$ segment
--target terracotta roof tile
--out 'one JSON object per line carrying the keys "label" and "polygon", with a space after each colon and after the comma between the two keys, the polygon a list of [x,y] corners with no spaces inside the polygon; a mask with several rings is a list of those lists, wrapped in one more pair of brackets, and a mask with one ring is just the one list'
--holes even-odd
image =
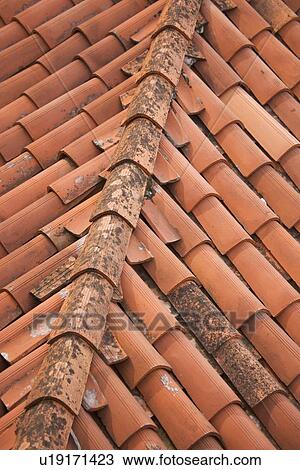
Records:
{"label": "terracotta roof tile", "polygon": [[[211,197],[206,199],[196,206],[193,212],[198,221],[199,221],[205,230],[210,236],[212,240],[222,254],[225,254],[245,240],[252,242],[251,238],[234,219],[229,212],[228,213],[215,197]],[[222,230],[218,231],[220,226],[222,226]]]}
{"label": "terracotta roof tile", "polygon": [[[191,218],[187,215],[163,189],[157,185],[153,185],[155,193],[152,199],[153,204],[157,207],[161,215],[167,218],[181,238],[176,243],[176,251],[182,256],[184,256],[196,246],[203,243],[211,244],[210,240],[202,230],[192,222]],[[159,230],[156,230],[155,224],[150,219],[149,223],[152,228],[157,234],[161,238],[159,234]]]}
{"label": "terracotta roof tile", "polygon": [[104,434],[88,412],[87,413],[82,407],[78,416],[74,422],[73,428],[73,432],[77,440],[79,441],[81,449],[91,449],[91,448],[107,450],[113,449],[113,445]]}
{"label": "terracotta roof tile", "polygon": [[[66,291],[60,291],[59,293],[54,295],[50,298],[27,313],[19,318],[1,331],[1,353],[6,359],[7,363],[13,364],[21,359],[44,343],[49,333],[49,328],[45,328],[42,320],[39,324],[39,318],[44,320],[49,311],[55,312],[60,308],[66,295]],[[54,321],[55,317],[51,320]]]}
{"label": "terracotta roof tile", "polygon": [[[84,106],[103,94],[107,89],[98,79],[92,79],[92,80],[63,95],[30,115],[23,118],[19,121],[20,125],[27,130],[33,141],[52,130],[78,114]],[[42,118],[47,114],[47,120]]]}
{"label": "terracotta roof tile", "polygon": [[[264,309],[263,305],[246,287],[234,274],[230,268],[224,263],[214,250],[207,245],[204,244],[197,247],[186,256],[185,260],[188,265],[201,281],[206,290],[214,299],[225,314],[229,316],[231,322],[237,327],[241,326],[252,314]],[[221,284],[215,281],[219,276],[223,279]]]}
{"label": "terracotta roof tile", "polygon": [[299,34],[299,26],[300,26],[297,20],[294,20],[285,25],[280,31],[279,33],[282,39],[298,58],[300,57],[300,52],[297,38]]}
{"label": "terracotta roof tile", "polygon": [[139,431],[138,431],[132,436],[120,447],[124,450],[156,450],[165,449],[166,447],[164,443],[160,438],[158,434],[151,429],[145,428]]}
{"label": "terracotta roof tile", "polygon": [[[122,1],[109,8],[103,12],[96,15],[85,21],[81,24],[77,26],[77,30],[81,31],[91,44],[95,43],[106,36],[109,32],[119,25],[124,24],[124,28],[128,24],[127,20],[134,16],[141,11],[141,15],[137,15],[140,17],[150,11],[145,9],[150,6],[147,0],[136,0],[132,1],[128,0],[126,1]],[[138,23],[135,28],[138,30],[140,25]],[[98,27],[101,23],[101,28]],[[141,26],[144,25],[142,21]],[[155,6],[151,9],[154,10]]]}
{"label": "terracotta roof tile", "polygon": [[167,371],[161,370],[157,370],[145,378],[138,387],[150,407],[168,434],[172,441],[178,449],[188,449],[205,436],[218,436],[216,431],[188,398],[183,391],[180,386]]}
{"label": "terracotta roof tile", "polygon": [[1,81],[5,80],[34,62],[49,50],[48,46],[45,43],[38,35],[32,35],[19,42],[0,52],[0,56],[3,66],[2,71],[0,77]]}
{"label": "terracotta roof tile", "polygon": [[[262,227],[257,231],[257,234],[264,244],[270,251],[275,258],[279,261],[284,268],[290,275],[293,280],[299,285],[300,281],[298,272],[297,267],[299,252],[299,246],[296,240],[292,237],[290,237],[288,232],[279,224],[275,222]],[[283,257],[281,250],[281,246],[285,246],[285,256]]]}
{"label": "terracotta roof tile", "polygon": [[[84,110],[95,122],[99,125],[103,123],[116,114],[123,111],[119,97],[124,93],[134,88],[135,82],[134,77],[131,77],[126,80],[107,92],[103,96],[94,102],[86,106]],[[99,109],[99,103],[102,106]]]}
{"label": "terracotta roof tile", "polygon": [[80,24],[99,13],[107,9],[113,5],[113,0],[104,0],[100,3],[94,0],[85,0],[74,7],[62,13],[56,18],[56,17],[35,28],[35,32],[41,37],[51,50],[52,49],[59,44],[69,37],[70,37],[75,27]]}
{"label": "terracotta roof tile", "polygon": [[[258,397],[262,397],[263,389],[267,394],[267,390],[272,393],[273,387],[277,388],[276,381],[269,375],[267,371],[262,369],[256,359],[252,356],[251,362],[254,358],[253,366],[256,371],[256,378],[253,382],[255,393]],[[197,304],[199,295],[203,298],[203,294],[200,292],[198,287],[194,285],[194,289],[187,295],[183,298],[180,292],[181,288],[171,296],[171,301],[181,314],[181,309],[189,306],[189,299],[194,309],[193,316],[197,315],[197,316],[201,315],[201,309],[197,308]],[[224,355],[228,357],[229,363],[233,352],[237,347],[236,352],[237,355],[235,359],[237,363],[242,364],[242,356],[248,357],[250,351],[237,339],[233,339],[233,341],[226,341],[220,349],[215,353],[217,358],[220,351],[223,351]],[[234,373],[230,374],[230,365],[227,371],[228,372],[235,385],[247,401],[251,398],[247,390],[247,380],[245,376],[239,380],[234,377]],[[275,431],[274,435],[278,438],[276,431]],[[226,368],[224,363],[222,368]],[[207,298],[206,302],[210,302]],[[200,337],[196,334],[197,338]],[[269,428],[266,422],[267,428]]]}
{"label": "terracotta roof tile", "polygon": [[147,50],[151,42],[150,38],[146,38],[138,44],[134,46],[130,49],[125,52],[119,57],[112,62],[103,67],[95,72],[94,75],[101,79],[106,85],[110,89],[115,87],[127,78],[129,76],[123,71],[123,67],[129,62],[134,59],[146,50]]}
{"label": "terracotta roof tile", "polygon": [[168,117],[165,128],[165,133],[168,138],[173,144],[176,148],[181,148],[188,144],[188,138],[182,125],[172,104]]}
{"label": "terracotta roof tile", "polygon": [[52,74],[72,61],[76,56],[79,53],[90,45],[87,39],[80,33],[76,33],[65,41],[60,44],[56,47],[38,58],[37,63],[41,65]]}
{"label": "terracotta roof tile", "polygon": [[90,78],[90,74],[82,62],[78,61],[71,63],[55,74],[51,75],[44,80],[26,90],[23,94],[31,99],[35,105],[40,108],[60,96],[64,94],[66,90],[70,91],[73,89],[78,87]]}
{"label": "terracotta roof tile", "polygon": [[246,37],[252,41],[254,37],[255,37],[264,31],[272,29],[271,28],[270,24],[251,7],[251,3],[243,0],[235,0],[235,8],[229,11],[227,15],[231,20]]}
{"label": "terracotta roof tile", "polygon": [[[173,29],[177,30],[188,39],[192,39],[196,25],[197,17],[199,10],[199,5],[196,0],[189,0],[186,6],[184,0],[179,0],[178,5],[170,4],[167,9],[166,7],[163,11],[160,17],[160,22],[157,29],[155,33],[157,36],[162,31],[168,29]],[[189,14],[188,16],[184,10],[187,6],[189,10]]]}
{"label": "terracotta roof tile", "polygon": [[[250,176],[249,180],[253,185],[262,195],[281,218],[287,227],[291,227],[298,222],[299,218],[298,203],[299,205],[299,194],[295,191],[291,187],[278,173],[274,171],[272,167],[266,166]],[[277,186],[278,189],[276,199],[275,201],[274,191]]]}
{"label": "terracotta roof tile", "polygon": [[[283,395],[279,393],[275,393],[255,407],[258,417],[264,421],[268,419],[268,415],[271,411],[273,418],[269,425],[269,429],[272,433],[276,432],[277,437],[276,438],[278,444],[288,449],[297,449],[298,445],[297,441],[299,430],[297,422],[297,418],[295,415],[295,410],[290,401],[285,399]],[[280,427],[278,424],[280,421]]]}
{"label": "terracotta roof tile", "polygon": [[16,423],[13,423],[13,425],[9,426],[6,430],[1,433],[1,449],[3,450],[7,450],[13,449],[15,443],[15,439]]}
{"label": "terracotta roof tile", "polygon": [[[48,64],[48,61],[43,61],[43,63],[48,69],[50,65],[50,71],[53,71],[53,66],[55,63],[54,58],[55,60],[51,50],[51,57],[49,56],[50,61]],[[70,50],[71,44],[75,46],[76,46],[76,40],[75,42],[76,36],[78,40],[83,37],[77,33],[71,39],[70,37],[70,42],[69,51],[67,51],[69,54]],[[114,9],[110,12],[109,11],[107,17],[111,18],[110,17],[114,18]],[[56,68],[62,66],[62,64],[60,64],[56,63]],[[120,18],[116,20],[118,25],[118,22],[122,20],[122,16]],[[122,12],[124,9],[125,5],[120,5],[122,8]],[[137,11],[137,8],[141,8],[137,6],[135,11],[133,8],[133,12]],[[101,17],[99,15],[99,20],[97,21],[101,21]],[[66,55],[67,54],[63,54],[64,60]],[[105,36],[105,34],[104,30],[102,34],[104,34]],[[62,45],[64,48],[64,43]],[[61,53],[63,51],[61,50],[60,50]],[[62,47],[58,48],[62,49]],[[53,52],[55,53],[55,49]],[[126,23],[125,21],[124,26]],[[46,60],[46,55],[45,58]]]}
{"label": "terracotta roof tile", "polygon": [[21,414],[24,409],[24,404],[20,404],[9,413],[0,418],[0,431],[1,433],[6,430],[11,426],[15,423],[14,422],[19,415]]}
{"label": "terracotta roof tile", "polygon": [[[229,12],[228,16],[245,36],[252,40],[259,54],[286,84],[292,89],[299,80],[299,63],[296,58],[272,33],[269,29],[269,25],[249,4],[246,0],[239,0],[235,2],[237,8]],[[248,22],[249,17],[253,20]]]}
{"label": "terracotta roof tile", "polygon": [[[124,295],[124,304],[126,311],[131,317],[133,321],[136,320],[136,316],[141,316],[141,321],[144,326],[144,330],[148,339],[151,343],[158,339],[171,329],[179,328],[179,325],[174,317],[159,298],[153,294],[151,290],[129,265],[125,264],[121,280],[121,284]],[[161,321],[156,321],[156,316],[158,313]]]}
{"label": "terracotta roof tile", "polygon": [[41,173],[31,178],[23,184],[18,186],[13,190],[7,193],[0,198],[0,214],[1,220],[5,220],[26,207],[28,205],[47,194],[48,185],[67,174],[73,169],[73,165],[69,162],[65,160],[61,160],[57,164],[50,167]]}
{"label": "terracotta roof tile", "polygon": [[40,25],[59,15],[65,11],[72,8],[74,6],[71,0],[65,0],[61,1],[55,0],[51,0],[48,3],[43,0],[39,0],[38,4],[17,14],[13,19],[13,21],[18,21],[30,35],[34,29]]}
{"label": "terracotta roof tile", "polygon": [[108,406],[104,408],[98,413],[106,428],[109,433],[118,446],[122,445],[139,430],[146,429],[156,430],[154,422],[150,419],[126,387],[117,376],[113,370],[105,364],[99,357],[95,356],[91,370],[100,387],[104,392],[107,400]]}
{"label": "terracotta roof tile", "polygon": [[56,253],[56,249],[49,239],[42,235],[39,235],[23,246],[1,259],[0,263],[1,265],[1,287],[6,285],[26,272],[42,262],[50,256]]}
{"label": "terracotta roof tile", "polygon": [[237,52],[244,48],[252,47],[252,43],[242,34],[228,21],[226,21],[226,16],[215,6],[211,0],[204,0],[201,7],[201,11],[207,21],[207,24],[205,28],[205,37],[218,53],[227,61],[231,60]]}
{"label": "terracotta roof tile", "polygon": [[[280,374],[279,375],[284,381],[285,374],[284,370],[280,372],[279,365],[278,363],[276,367],[276,372]],[[273,324],[271,320],[270,327],[273,328],[273,331],[276,335],[276,324]],[[297,348],[293,350],[296,354],[297,356],[297,353],[298,355]],[[279,338],[278,336],[276,340],[275,341],[275,336],[273,341],[278,342]],[[284,339],[284,336],[282,337],[283,341],[287,341],[287,336],[285,340]],[[255,317],[257,322],[259,321],[259,317]],[[280,336],[280,329],[279,331],[277,334],[277,336],[279,332],[279,335]],[[267,356],[263,356],[265,357],[269,356],[267,352]],[[246,330],[246,335],[247,333],[247,328]],[[265,317],[266,319],[269,317]],[[296,359],[296,363],[298,362]],[[297,376],[297,372],[293,372],[296,373]],[[251,330],[251,325],[250,328]],[[281,353],[282,355],[282,352]],[[272,360],[271,361],[272,363]]]}
{"label": "terracotta roof tile", "polygon": [[[85,114],[81,114],[73,118],[73,119],[54,129],[40,138],[28,145],[28,151],[39,163],[41,168],[45,169],[55,163],[58,159],[60,151],[65,147],[72,143],[72,142],[91,130],[95,127],[95,123],[91,117]],[[15,162],[17,158],[12,161]]]}
{"label": "terracotta roof tile", "polygon": [[298,402],[300,398],[300,377],[298,376],[291,384],[289,387],[290,390]]}
{"label": "terracotta roof tile", "polygon": [[289,129],[292,134],[298,139],[300,138],[300,134],[298,126],[300,111],[299,104],[296,99],[287,92],[274,96],[269,104],[272,109],[281,120]]}
{"label": "terracotta roof tile", "polygon": [[[291,384],[299,374],[299,356],[300,350],[293,341],[291,341],[289,336],[285,335],[282,329],[278,327],[276,323],[272,321],[268,315],[263,312],[260,312],[247,323],[243,330],[248,338],[267,361],[270,366],[273,364],[273,368],[282,381],[287,385]],[[277,342],[278,351],[281,350],[279,355],[276,359],[276,348],[275,344],[268,344],[268,339],[270,336],[277,337]],[[281,365],[281,360],[288,357],[290,358],[286,364],[285,360]],[[253,328],[255,322],[255,333]],[[285,350],[284,354],[282,353],[283,349]],[[271,334],[268,333],[272,330]]]}
{"label": "terracotta roof tile", "polygon": [[[277,108],[270,100],[279,93],[285,90],[284,85],[278,78],[255,53],[255,52],[247,47],[243,50],[239,49],[234,56],[231,56],[231,63],[234,68],[240,75],[260,102],[264,104],[268,103],[276,114]],[[288,127],[291,125],[293,130],[295,125],[291,124],[292,116],[290,113],[292,107],[297,109],[298,103],[291,96],[287,102],[283,102],[279,113],[280,117]],[[221,18],[216,13],[214,21],[226,23],[227,28],[231,27],[230,23],[223,14]],[[218,50],[224,59],[227,59],[226,53],[220,49]],[[241,32],[237,29],[231,33],[237,36]],[[209,40],[217,47],[215,42],[217,38],[213,37]],[[264,2],[258,2],[264,11]],[[258,76],[263,76],[264,80],[258,80]],[[215,33],[220,35],[217,29]],[[275,1],[276,6],[279,3]],[[291,12],[293,17],[293,12]]]}
{"label": "terracotta roof tile", "polygon": [[180,240],[180,236],[176,229],[171,226],[168,221],[151,201],[146,201],[143,206],[142,212],[145,218],[155,231],[159,233],[160,238],[163,239],[164,243],[172,243],[176,242]]}
{"label": "terracotta roof tile", "polygon": [[299,303],[295,303],[290,305],[278,316],[278,320],[283,327],[298,345],[300,345],[300,341],[298,325],[299,319],[298,315],[300,310]]}
{"label": "terracotta roof tile", "polygon": [[[289,305],[299,299],[298,294],[283,278],[266,260],[252,244],[244,242],[232,249],[228,255],[229,258],[237,268],[244,278],[252,288],[256,294],[264,303],[274,316],[278,315],[283,310]],[[268,287],[268,282],[277,288],[273,291]],[[245,263],[245,259],[247,259],[247,263]]]}
{"label": "terracotta roof tile", "polygon": [[299,62],[293,53],[288,49],[269,32],[262,32],[253,39],[252,40],[256,47],[260,55],[289,88],[293,89],[299,83]]}
{"label": "terracotta roof tile", "polygon": [[[172,370],[168,363],[164,360],[150,344],[140,331],[134,331],[133,325],[123,311],[117,307],[115,307],[115,314],[111,315],[111,323],[112,328],[116,329],[116,337],[128,355],[128,359],[118,365],[117,369],[124,379],[130,389],[134,389],[143,381],[146,376],[151,375],[156,369]],[[120,321],[123,322],[126,327],[123,331],[117,331],[116,326]]]}
{"label": "terracotta roof tile", "polygon": [[109,36],[96,43],[92,46],[87,48],[83,51],[78,54],[78,58],[86,65],[91,72],[95,72],[95,71],[103,66],[120,55],[124,52],[124,48],[117,39],[112,36]]}
{"label": "terracotta roof tile", "polygon": [[34,84],[37,83],[45,78],[49,75],[48,71],[40,64],[36,64],[24,70],[13,76],[5,81],[0,83],[1,97],[0,103],[2,107],[12,102],[20,96],[22,92]]}
{"label": "terracotta roof tile", "polygon": [[287,153],[281,158],[280,162],[283,168],[298,188],[300,188],[299,167],[299,158],[300,152],[299,147],[298,147],[291,150]]}
{"label": "terracotta roof tile", "polygon": [[183,148],[183,152],[194,167],[200,172],[204,171],[216,163],[221,161],[226,162],[226,160],[211,142],[194,122],[188,116],[176,102],[174,102],[174,111],[176,112],[176,116],[182,127],[184,128],[187,135],[188,141],[187,145]]}
{"label": "terracotta roof tile", "polygon": [[[20,212],[14,215],[6,221],[2,222],[0,230],[1,233],[0,238],[2,244],[8,252],[12,251],[33,237],[38,229],[47,223],[48,223],[63,213],[68,209],[58,197],[55,193],[51,192],[22,210],[22,218],[20,218]],[[12,236],[11,230],[16,230],[14,238]],[[26,223],[26,218],[28,222]]]}
{"label": "terracotta roof tile", "polygon": [[32,140],[26,129],[18,124],[14,126],[1,134],[2,140],[0,146],[0,153],[2,157],[5,162],[12,160],[15,157],[21,154],[25,146],[31,142]]}
{"label": "terracotta roof tile", "polygon": [[[250,179],[248,180],[263,197],[287,227],[291,227],[298,219],[297,214],[297,208],[295,209],[295,201],[298,200],[298,194],[290,184],[271,166],[271,162],[255,143],[250,139],[248,135],[237,126],[232,126],[223,131],[217,136],[217,140],[241,173]],[[293,154],[298,155],[298,148],[287,153],[291,156],[286,161],[284,156],[281,160],[282,164],[288,163],[285,166],[295,172],[294,162],[297,163],[297,159],[293,159]],[[244,154],[248,156],[250,160],[245,161],[240,152],[242,147],[244,151]],[[279,197],[274,198],[275,189]]]}
{"label": "terracotta roof tile", "polygon": [[[180,152],[174,148],[170,142],[166,139],[163,139],[160,149],[162,156],[168,160],[179,175],[180,175],[180,179],[172,184],[172,193],[186,211],[189,212],[193,210],[200,202],[208,198],[213,197],[220,198],[219,194],[200,176],[198,172],[194,170],[193,166],[189,164]],[[193,193],[186,193],[185,189],[186,187],[187,181],[192,182],[194,189]]]}
{"label": "terracotta roof tile", "polygon": [[[57,420],[51,448],[144,449],[252,449],[297,448],[299,440],[299,412],[290,396],[299,401],[300,301],[295,285],[299,285],[299,196],[299,155],[298,102],[299,72],[297,39],[299,2],[291,0],[216,2],[187,0],[131,1],[51,0],[51,9],[45,1],[0,0],[2,79],[0,86],[1,149],[0,246],[0,326],[0,422],[1,448],[43,446],[34,418],[54,412],[67,420],[63,430]],[[71,312],[98,311],[101,304],[107,327],[95,331],[82,324],[52,325],[58,313],[68,319]],[[74,392],[70,397],[66,385],[48,379],[59,358],[65,379],[70,378]],[[76,348],[82,350],[85,368],[77,355],[72,364],[78,373],[74,379],[63,357]],[[190,14],[201,5],[200,21],[193,36],[197,15]],[[26,413],[15,427],[33,385]]]}
{"label": "terracotta roof tile", "polygon": [[233,57],[230,62],[235,70],[245,82],[246,84],[255,95],[261,104],[267,104],[272,98],[284,90],[288,89],[255,53],[254,51],[248,48],[245,48]]}
{"label": "terracotta roof tile", "polygon": [[14,15],[16,15],[22,11],[27,9],[28,8],[29,8],[40,1],[41,0],[30,0],[30,3],[26,0],[12,0],[8,2],[7,0],[1,0],[0,7],[1,17],[6,24],[10,22]]}
{"label": "terracotta roof tile", "polygon": [[137,265],[148,261],[152,259],[153,259],[153,257],[149,250],[147,250],[145,246],[141,243],[135,235],[134,232],[131,237],[126,257],[127,260],[130,265]]}
{"label": "terracotta roof tile", "polygon": [[257,197],[246,184],[243,184],[242,180],[227,165],[222,162],[209,168],[204,171],[204,176],[210,183],[221,195],[223,200],[226,205],[245,228],[249,234],[253,234],[269,221],[274,220],[278,220],[278,218],[261,199]]}
{"label": "terracotta roof tile", "polygon": [[268,19],[269,22],[272,26],[275,32],[280,31],[281,28],[296,18],[296,15],[287,7],[283,1],[279,0],[270,0],[268,3],[264,0],[253,0],[252,3],[255,9],[262,14],[263,17]]}
{"label": "terracotta roof tile", "polygon": [[12,45],[17,42],[27,37],[27,33],[25,29],[18,23],[14,22],[2,29],[1,33],[0,45],[0,49],[1,51]]}
{"label": "terracotta roof tile", "polygon": [[[263,434],[240,407],[234,404],[231,404],[224,409],[212,419],[212,422],[221,434],[224,440],[226,447],[230,449],[269,449],[271,450],[275,448],[270,441]],[[238,440],[234,437],[238,435]]]}
{"label": "terracotta roof tile", "polygon": [[8,410],[12,409],[17,404],[23,400],[31,386],[33,380],[49,347],[46,344],[33,351],[25,357],[1,373],[1,384],[0,388],[1,398]]}
{"label": "terracotta roof tile", "polygon": [[233,86],[241,83],[241,79],[234,71],[234,70],[227,66],[226,62],[222,59],[203,37],[196,33],[194,39],[195,44],[203,54],[206,60],[199,61],[195,64],[195,68],[212,89],[217,96],[218,96]]}
{"label": "terracotta roof tile", "polygon": [[[194,93],[197,97],[201,96],[203,104],[198,112],[202,111],[201,118],[210,132],[214,135],[218,134],[223,129],[231,123],[235,122],[239,122],[238,118],[225,106],[222,103],[199,77],[188,67],[184,65],[183,70],[184,74],[178,88],[178,94],[179,102],[185,109],[185,104],[184,97],[185,93]],[[189,115],[189,109],[187,108],[185,110]],[[182,98],[180,97],[182,92]]]}
{"label": "terracotta roof tile", "polygon": [[[225,93],[222,98],[234,113],[239,115],[244,125],[257,141],[261,144],[274,160],[278,161],[279,159],[289,151],[299,145],[298,141],[282,126],[247,94],[244,90],[236,88]],[[253,125],[254,120],[262,123],[262,127]],[[267,142],[266,135],[272,135],[273,139]],[[263,134],[262,129],[269,130]]]}
{"label": "terracotta roof tile", "polygon": [[[137,236],[145,245],[154,256],[154,259],[145,265],[147,272],[154,276],[156,283],[164,293],[168,293],[183,282],[194,278],[191,272],[181,263],[166,250],[163,244],[159,243],[159,239],[148,228],[142,221],[139,221],[136,231]],[[160,270],[157,269],[157,263],[160,266]],[[169,275],[165,275],[168,271]]]}
{"label": "terracotta roof tile", "polygon": [[13,126],[15,123],[17,121],[23,117],[31,113],[37,109],[36,105],[32,102],[30,98],[26,96],[21,96],[21,97],[1,109],[1,125],[0,129],[1,133]]}
{"label": "terracotta roof tile", "polygon": [[[204,357],[193,347],[193,343],[180,330],[172,330],[155,342],[155,346],[164,357],[166,357],[172,366],[174,372],[191,396],[196,405],[200,408],[206,417],[210,420],[224,408],[233,403],[239,403],[239,399],[226,383],[221,378]],[[189,364],[193,364],[193,369],[195,372],[194,379],[185,367],[187,360]],[[195,381],[195,377],[200,377],[203,379]]]}
{"label": "terracotta roof tile", "polygon": [[139,43],[152,33],[153,33],[157,25],[159,20],[158,16],[166,2],[165,0],[159,0],[151,4],[137,15],[115,28],[113,28],[112,32],[124,46],[127,49],[132,43]]}

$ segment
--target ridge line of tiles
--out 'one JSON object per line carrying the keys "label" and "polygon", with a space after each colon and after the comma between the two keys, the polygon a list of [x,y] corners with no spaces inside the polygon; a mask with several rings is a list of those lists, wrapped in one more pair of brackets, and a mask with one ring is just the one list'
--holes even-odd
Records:
{"label": "ridge line of tiles", "polygon": [[[61,312],[68,314],[76,312],[80,315],[87,311],[94,312],[101,304],[101,311],[104,319],[113,293],[113,287],[118,285],[130,237],[139,217],[147,182],[147,174],[133,162],[119,165],[111,172],[94,213],[92,226],[74,271],[76,275],[73,282],[71,292],[63,306]],[[79,412],[87,376],[92,360],[94,351],[92,346],[98,345],[104,332],[95,332],[76,326],[56,335],[48,354],[38,374],[27,403],[27,408],[17,428],[17,449],[65,448],[75,416]],[[162,131],[165,125],[177,79],[172,83],[155,73],[146,77],[138,86],[138,90],[128,110],[128,120],[136,124],[136,130],[142,132],[149,140],[143,150],[146,158],[154,165]],[[165,5],[158,28],[159,32],[153,40],[158,46],[158,51],[149,51],[149,56],[159,51],[160,39],[166,36],[168,30],[177,29],[183,42],[173,51],[161,44],[167,57],[171,54],[176,68],[178,82],[188,42],[187,34],[192,37],[201,3],[197,0],[171,0]],[[60,426],[56,419],[55,430],[49,418],[49,410],[57,409],[57,416],[62,417]],[[36,422],[37,416],[39,420],[46,420],[43,435],[37,432]],[[59,378],[52,376],[59,357],[62,374]],[[123,191],[124,202],[118,195]],[[68,394],[70,388],[77,393]],[[128,207],[128,201],[133,201]],[[49,375],[52,379],[49,383]]]}

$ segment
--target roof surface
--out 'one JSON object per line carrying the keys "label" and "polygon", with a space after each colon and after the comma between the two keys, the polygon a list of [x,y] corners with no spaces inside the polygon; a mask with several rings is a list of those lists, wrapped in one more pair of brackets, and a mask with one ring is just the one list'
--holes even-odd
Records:
{"label": "roof surface", "polygon": [[[151,36],[170,17],[159,18],[166,1],[128,0],[0,0],[0,164],[0,283],[0,449],[10,449],[16,446],[16,427],[27,400],[43,360],[58,364],[61,357],[49,354],[55,317],[73,289],[83,298],[89,295],[101,311],[101,295],[89,278],[90,271],[100,269],[101,251],[95,268],[81,263],[91,223],[100,215],[118,213],[134,228],[128,247],[120,236],[127,251],[125,263],[117,252],[110,253],[109,267],[112,298],[101,344],[91,350],[91,370],[87,370],[84,397],[79,409],[71,408],[77,392],[69,377],[86,363],[76,359],[66,373],[62,392],[74,419],[68,445],[69,449],[223,449],[300,449],[300,295],[300,253],[299,246],[300,216],[300,125],[299,0],[203,0],[195,32],[187,50],[181,74],[176,59],[182,41],[187,41],[190,33],[174,24],[165,31],[165,42]],[[105,183],[116,167],[116,149],[122,147],[126,170],[125,147],[134,156],[146,190],[140,217],[137,208],[135,187],[125,171],[122,177],[127,185],[116,186],[121,195],[130,194],[124,207],[115,202]],[[138,96],[145,102],[153,91],[153,79],[156,87],[166,82],[177,88],[168,111],[168,87],[158,94],[154,106],[133,113]],[[145,156],[150,153],[149,134],[153,138],[161,138],[154,168],[148,172]],[[179,44],[166,68],[161,58],[170,51],[176,33]],[[137,121],[147,115],[148,139]],[[45,377],[46,389],[57,379],[50,374]],[[121,281],[114,281],[114,266],[122,272]],[[102,189],[107,205],[105,211],[99,202]],[[94,249],[104,241],[102,229],[100,242],[95,236]],[[144,60],[149,49],[156,61]],[[36,401],[50,398],[32,393]],[[179,6],[189,1],[177,0]]]}

